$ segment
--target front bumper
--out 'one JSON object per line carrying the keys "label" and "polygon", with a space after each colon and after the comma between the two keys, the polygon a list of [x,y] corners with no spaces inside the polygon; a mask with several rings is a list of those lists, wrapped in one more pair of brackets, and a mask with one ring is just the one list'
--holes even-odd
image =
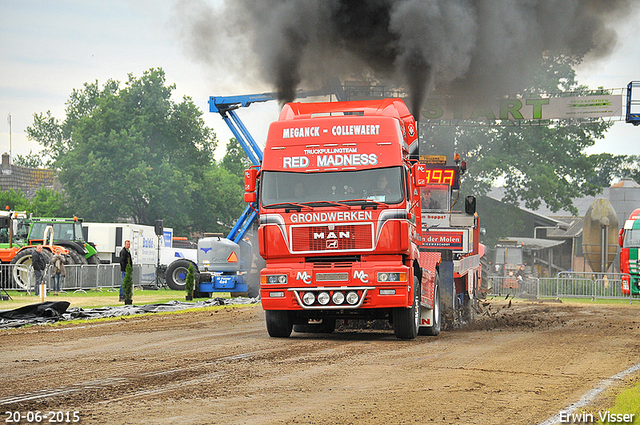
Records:
{"label": "front bumper", "polygon": [[[407,308],[412,305],[413,295],[413,279],[409,268],[401,265],[391,268],[387,266],[375,266],[326,270],[322,268],[289,269],[279,266],[277,271],[272,268],[266,268],[261,271],[261,297],[263,308],[267,310],[325,310],[370,309],[403,307]],[[379,282],[379,273],[390,273],[402,274],[404,280]],[[265,283],[267,277],[275,274],[287,276],[287,283]],[[336,280],[332,281],[326,280],[327,276]]]}

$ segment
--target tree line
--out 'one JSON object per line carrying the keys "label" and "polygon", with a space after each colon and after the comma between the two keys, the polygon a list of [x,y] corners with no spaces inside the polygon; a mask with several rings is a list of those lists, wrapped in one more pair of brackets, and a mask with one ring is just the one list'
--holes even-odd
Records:
{"label": "tree line", "polygon": [[166,227],[172,227],[175,234],[182,235],[204,232],[224,232],[231,228],[243,209],[243,170],[248,160],[233,138],[227,146],[226,155],[221,161],[215,161],[216,136],[212,129],[205,126],[201,112],[188,96],[175,103],[170,96],[176,85],[167,85],[164,70],[151,68],[138,78],[131,75],[122,88],[119,81],[110,80],[101,86],[96,83],[85,83],[81,90],[73,90],[66,104],[64,121],[56,119],[50,112],[35,114],[33,124],[27,128],[27,136],[41,145],[43,149],[38,155],[40,162],[32,155],[18,159],[19,165],[44,166],[57,170],[64,192],[59,210],[51,213],[55,215],[71,213],[91,222],[114,222],[131,221],[138,224],[153,224],[156,219],[163,219]]}

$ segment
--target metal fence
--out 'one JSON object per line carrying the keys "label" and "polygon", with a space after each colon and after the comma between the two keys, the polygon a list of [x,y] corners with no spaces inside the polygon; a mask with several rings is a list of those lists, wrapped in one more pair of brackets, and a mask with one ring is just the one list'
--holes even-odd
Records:
{"label": "metal fence", "polygon": [[556,277],[546,278],[533,278],[533,277],[518,279],[493,276],[484,276],[485,286],[489,295],[502,296],[510,295],[527,298],[542,298],[551,297],[556,298],[565,297],[570,298],[611,299],[632,299],[631,295],[623,295],[622,290],[622,277],[626,274],[615,273],[561,272]]}
{"label": "metal fence", "polygon": [[[97,265],[65,265],[65,275],[60,281],[60,290],[67,291],[86,290],[108,288],[119,288],[122,280],[122,276],[119,264],[101,264]],[[0,289],[7,290],[18,290],[28,292],[35,292],[35,275],[31,267],[11,264],[0,264]],[[149,264],[134,264],[133,269],[133,281],[135,286],[148,285],[156,285],[156,266]],[[47,285],[48,291],[52,291],[54,287],[53,278],[50,266],[45,272],[44,280]]]}

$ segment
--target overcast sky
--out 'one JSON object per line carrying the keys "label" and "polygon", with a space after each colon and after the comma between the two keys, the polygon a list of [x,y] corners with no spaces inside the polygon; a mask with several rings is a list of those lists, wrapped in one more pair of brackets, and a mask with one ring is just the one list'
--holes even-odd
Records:
{"label": "overcast sky", "polygon": [[[55,0],[0,0],[0,152],[7,152],[11,149],[13,157],[39,151],[40,145],[27,140],[25,130],[33,121],[33,114],[50,110],[55,117],[63,121],[65,103],[73,89],[81,89],[84,83],[97,81],[102,85],[108,78],[126,82],[129,72],[138,77],[151,67],[164,68],[168,84],[176,84],[175,99],[178,103],[185,94],[203,111],[206,124],[215,129],[222,146],[232,135],[218,114],[208,113],[208,100],[210,95],[230,95],[273,91],[272,86],[244,80],[242,69],[214,70],[194,58],[182,41],[176,10],[177,2],[173,0]],[[631,81],[640,80],[640,45],[635,35],[640,22],[637,15],[633,20],[619,27],[619,44],[605,60],[579,67],[577,81],[590,87],[623,88]],[[618,121],[604,138],[589,149],[587,153],[640,154],[640,128]],[[240,111],[241,117],[258,142],[264,141],[268,123],[278,118],[278,107],[276,102],[253,105]],[[11,146],[7,117],[11,114]],[[214,6],[222,0],[208,0]]]}

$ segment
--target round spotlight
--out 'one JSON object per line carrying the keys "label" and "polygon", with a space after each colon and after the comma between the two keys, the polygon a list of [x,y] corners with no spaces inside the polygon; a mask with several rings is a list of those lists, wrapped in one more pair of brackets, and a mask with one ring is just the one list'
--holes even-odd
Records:
{"label": "round spotlight", "polygon": [[302,299],[305,305],[312,305],[315,301],[316,298],[313,292],[307,292],[303,295]]}
{"label": "round spotlight", "polygon": [[337,305],[341,305],[345,300],[345,298],[344,293],[337,291],[335,291],[332,297],[333,303]]}
{"label": "round spotlight", "polygon": [[319,293],[317,299],[319,304],[323,305],[327,305],[329,302],[331,298],[328,292],[324,292],[324,291]]}
{"label": "round spotlight", "polygon": [[346,300],[348,304],[353,305],[357,304],[359,299],[357,292],[351,291],[346,295]]}

